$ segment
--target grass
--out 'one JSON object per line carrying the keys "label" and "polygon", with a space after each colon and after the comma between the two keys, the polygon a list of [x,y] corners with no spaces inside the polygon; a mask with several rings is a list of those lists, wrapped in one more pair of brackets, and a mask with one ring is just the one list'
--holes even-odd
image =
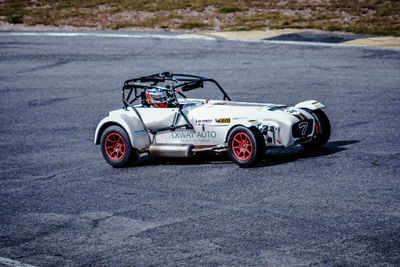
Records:
{"label": "grass", "polygon": [[209,25],[205,23],[199,22],[184,22],[179,25],[179,29],[197,29],[201,28],[200,29],[209,27]]}
{"label": "grass", "polygon": [[400,36],[400,0],[323,0],[319,1],[309,0],[300,1],[292,0],[166,0],[37,0],[6,0],[0,2],[0,20],[7,23],[33,25],[41,24],[48,25],[70,25],[80,27],[99,27],[107,29],[136,28],[148,28],[190,30],[216,29],[221,30],[238,30],[294,28],[303,28],[318,29],[330,31],[343,31],[359,33]]}

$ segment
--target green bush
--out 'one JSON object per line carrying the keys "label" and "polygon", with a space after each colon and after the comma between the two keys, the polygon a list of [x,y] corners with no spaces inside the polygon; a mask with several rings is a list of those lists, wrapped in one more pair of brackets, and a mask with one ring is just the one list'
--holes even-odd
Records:
{"label": "green bush", "polygon": [[190,29],[201,28],[205,28],[209,26],[208,24],[200,22],[184,22],[179,25],[180,30],[181,29]]}
{"label": "green bush", "polygon": [[225,6],[218,9],[219,14],[220,13],[231,13],[238,12],[242,11],[242,9],[238,7],[234,6]]}
{"label": "green bush", "polygon": [[23,18],[23,16],[21,15],[12,15],[8,17],[8,22],[12,24],[22,24],[24,23]]}

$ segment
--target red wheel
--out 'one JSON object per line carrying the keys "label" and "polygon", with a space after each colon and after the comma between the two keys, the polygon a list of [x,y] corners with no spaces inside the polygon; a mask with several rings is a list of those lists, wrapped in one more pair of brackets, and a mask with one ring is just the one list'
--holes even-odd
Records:
{"label": "red wheel", "polygon": [[107,135],[105,140],[104,147],[106,153],[109,158],[116,161],[120,160],[125,154],[125,143],[121,135],[117,133],[112,132]]}
{"label": "red wheel", "polygon": [[101,148],[104,159],[111,165],[114,167],[122,167],[127,166],[133,163],[138,158],[138,154],[137,150],[132,147],[128,134],[119,126],[110,126],[103,132],[101,140]]}
{"label": "red wheel", "polygon": [[231,159],[237,164],[241,167],[249,167],[255,165],[262,157],[265,153],[265,140],[261,133],[256,129],[239,126],[232,130],[228,138],[228,153]]}
{"label": "red wheel", "polygon": [[241,132],[239,132],[233,137],[232,142],[232,148],[234,156],[238,159],[242,161],[244,161],[248,160],[251,156],[253,152],[253,144],[249,135],[245,133]]}

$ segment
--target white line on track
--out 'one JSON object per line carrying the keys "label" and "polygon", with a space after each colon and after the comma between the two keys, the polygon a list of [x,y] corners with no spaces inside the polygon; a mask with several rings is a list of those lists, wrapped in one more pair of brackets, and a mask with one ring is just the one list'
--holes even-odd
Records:
{"label": "white line on track", "polygon": [[35,267],[32,265],[26,264],[13,260],[1,257],[0,258],[0,264],[3,264],[8,266],[17,267]]}
{"label": "white line on track", "polygon": [[[150,34],[130,34],[108,33],[85,32],[3,32],[2,34],[14,36],[43,36],[66,37],[78,37],[82,36],[91,37],[95,37],[118,38],[151,38],[172,39],[176,39],[178,38],[187,39],[187,37],[180,37],[176,35]],[[206,37],[201,39],[207,39],[214,40],[215,38],[210,37]]]}

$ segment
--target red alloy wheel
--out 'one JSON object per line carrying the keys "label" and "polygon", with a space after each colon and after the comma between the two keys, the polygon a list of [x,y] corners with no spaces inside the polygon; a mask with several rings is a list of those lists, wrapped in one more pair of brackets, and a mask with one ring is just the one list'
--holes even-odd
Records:
{"label": "red alloy wheel", "polygon": [[124,139],[123,138],[120,134],[113,132],[109,133],[105,139],[104,145],[105,147],[105,151],[108,157],[113,160],[117,161],[123,158],[126,152]]}
{"label": "red alloy wheel", "polygon": [[232,149],[234,156],[238,159],[242,161],[244,161],[248,160],[251,156],[253,152],[253,146],[252,142],[250,138],[246,133],[240,132],[233,137],[232,142]]}

